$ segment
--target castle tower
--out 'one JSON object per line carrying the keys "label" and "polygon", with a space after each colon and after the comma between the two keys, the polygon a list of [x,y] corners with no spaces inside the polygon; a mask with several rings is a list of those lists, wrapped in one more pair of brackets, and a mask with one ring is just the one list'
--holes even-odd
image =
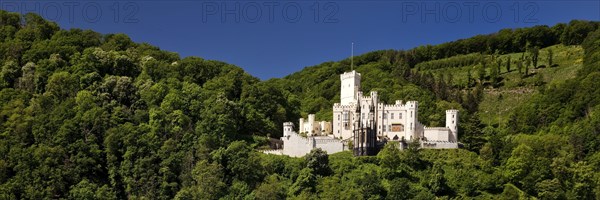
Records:
{"label": "castle tower", "polygon": [[353,71],[344,73],[340,75],[341,83],[340,104],[343,105],[349,105],[352,103],[350,102],[355,102],[358,98],[357,94],[360,89],[361,74],[356,72],[354,69]]}
{"label": "castle tower", "polygon": [[308,117],[308,122],[307,127],[308,125],[307,131],[308,131],[307,135],[309,136],[313,136],[318,133],[315,132],[315,127],[317,124],[315,122],[315,115],[313,114],[309,114]]}
{"label": "castle tower", "polygon": [[315,114],[309,114],[308,117],[308,122],[309,124],[313,124],[315,121]]}
{"label": "castle tower", "polygon": [[304,118],[300,118],[299,121],[299,126],[298,133],[306,132],[305,131]]}
{"label": "castle tower", "polygon": [[284,122],[283,125],[283,136],[286,137],[290,135],[294,132],[293,126],[294,126],[292,122]]}
{"label": "castle tower", "polygon": [[451,133],[451,135],[449,138],[450,141],[455,141],[456,143],[458,136],[457,128],[458,124],[458,112],[460,111],[456,110],[452,109],[453,110],[446,110],[446,127],[450,129]]}
{"label": "castle tower", "polygon": [[406,129],[405,127],[406,134],[408,137],[406,138],[407,140],[412,139],[416,139],[421,137],[417,131],[418,113],[418,102],[416,101],[409,101],[404,105],[406,106],[407,114],[407,122],[405,125]]}

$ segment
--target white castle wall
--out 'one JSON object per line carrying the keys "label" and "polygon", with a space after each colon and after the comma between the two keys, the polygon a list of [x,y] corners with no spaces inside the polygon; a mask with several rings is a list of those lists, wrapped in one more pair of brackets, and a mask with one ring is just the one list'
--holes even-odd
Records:
{"label": "white castle wall", "polygon": [[293,130],[293,123],[289,122],[285,122],[283,127],[284,135],[281,139],[284,142],[283,149],[279,150],[271,151],[262,151],[266,153],[281,155],[286,155],[294,157],[300,157],[305,155],[315,148],[320,148],[325,151],[329,154],[336,153],[344,150],[344,144],[341,140],[332,138],[327,136],[321,136],[305,137],[301,136]]}
{"label": "white castle wall", "polygon": [[320,148],[325,151],[329,154],[340,152],[345,150],[343,142],[341,141],[342,140],[325,137],[313,137],[312,139],[315,144],[314,148]]}
{"label": "white castle wall", "polygon": [[448,128],[441,128],[437,127],[435,128],[425,128],[424,131],[424,137],[429,141],[449,141],[450,131]]}
{"label": "white castle wall", "polygon": [[282,137],[281,140],[284,142],[283,151],[282,150],[283,155],[288,155],[294,157],[299,157],[303,156],[308,153],[312,148],[311,144],[308,139],[301,136],[297,134],[293,133],[294,134],[291,134],[286,137]]}

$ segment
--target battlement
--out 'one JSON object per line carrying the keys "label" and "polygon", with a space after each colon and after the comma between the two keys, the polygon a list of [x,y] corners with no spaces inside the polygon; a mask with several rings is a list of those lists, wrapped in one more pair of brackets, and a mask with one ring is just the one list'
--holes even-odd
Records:
{"label": "battlement", "polygon": [[313,139],[316,144],[321,144],[336,143],[340,143],[341,141],[339,139],[329,138],[315,138]]}
{"label": "battlement", "polygon": [[406,105],[402,104],[387,104],[383,106],[385,107],[383,108],[388,109],[406,109]]}
{"label": "battlement", "polygon": [[310,142],[309,138],[305,137],[302,136],[297,133],[298,132],[293,131],[291,132],[286,136],[281,137],[281,141],[282,140],[284,141],[289,140],[289,139],[292,135],[299,138],[299,140],[301,140],[306,143],[309,143]]}
{"label": "battlement", "polygon": [[449,144],[458,143],[453,141],[448,141],[432,140],[426,140],[421,142],[427,144],[441,143],[445,143]]}
{"label": "battlement", "polygon": [[283,155],[283,150],[281,149],[275,149],[271,150],[263,150],[260,152],[267,154],[282,155]]}
{"label": "battlement", "polygon": [[407,101],[407,103],[405,104],[407,108],[414,108],[418,107],[418,102],[416,101]]}
{"label": "battlement", "polygon": [[294,126],[293,122],[284,122],[283,125],[284,127],[289,126],[293,127]]}
{"label": "battlement", "polygon": [[458,113],[459,111],[455,109],[449,109],[451,110],[446,110],[446,113]]}
{"label": "battlement", "polygon": [[424,130],[450,130],[449,128],[445,127],[424,127]]}
{"label": "battlement", "polygon": [[356,72],[354,69],[353,71],[347,72],[344,73],[340,75],[341,79],[346,79],[355,77],[359,77],[360,79],[361,75],[361,74]]}
{"label": "battlement", "polygon": [[339,103],[335,103],[333,107],[334,112],[336,110],[345,110],[354,109],[355,107],[355,105],[340,105]]}

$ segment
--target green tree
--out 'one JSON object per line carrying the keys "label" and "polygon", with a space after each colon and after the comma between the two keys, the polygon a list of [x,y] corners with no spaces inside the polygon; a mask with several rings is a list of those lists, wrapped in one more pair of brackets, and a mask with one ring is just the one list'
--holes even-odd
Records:
{"label": "green tree", "polygon": [[326,176],[330,174],[331,170],[329,166],[329,157],[327,153],[321,149],[319,148],[315,148],[317,149],[313,149],[305,156],[306,164],[307,162],[307,167],[311,169],[316,174],[314,175]]}
{"label": "green tree", "polygon": [[539,49],[536,45],[535,47],[532,47],[530,51],[531,57],[530,55],[531,60],[531,64],[533,64],[533,66],[536,70],[538,67],[538,65]]}
{"label": "green tree", "polygon": [[254,192],[255,196],[256,199],[261,200],[274,200],[285,199],[286,195],[286,190],[285,183],[281,181],[279,176],[275,174],[274,175],[268,176],[265,181],[258,186]]}
{"label": "green tree", "polygon": [[226,149],[221,148],[220,150],[213,152],[213,159],[220,163],[224,168],[226,170],[225,173],[231,181],[236,180],[244,182],[251,187],[258,185],[259,181],[263,179],[264,173],[261,169],[260,164],[259,158],[256,152],[251,149],[246,142],[242,141],[235,141],[230,144]]}
{"label": "green tree", "polygon": [[438,163],[434,163],[433,167],[431,170],[430,175],[430,179],[427,184],[427,186],[434,194],[439,195],[443,195],[449,189],[447,185],[446,184],[446,180],[444,177],[444,171],[442,168],[442,164]]}
{"label": "green tree", "polygon": [[408,148],[403,151],[402,150],[401,159],[402,161],[410,166],[411,168],[416,169],[420,169],[422,166],[423,162],[421,158],[421,144],[419,140],[420,139],[413,139],[409,141],[408,142]]}
{"label": "green tree", "polygon": [[520,183],[523,179],[530,172],[532,165],[533,160],[534,162],[534,153],[532,148],[524,144],[521,144],[512,151],[511,156],[506,162],[505,169],[505,176],[513,183]]}
{"label": "green tree", "polygon": [[517,63],[517,68],[520,76],[521,75],[522,77],[523,71],[522,73],[523,69],[523,62],[522,60],[518,60]]}
{"label": "green tree", "polygon": [[106,185],[99,187],[97,184],[90,182],[86,179],[84,179],[77,184],[71,187],[71,189],[69,192],[69,198],[72,199],[90,199],[88,200],[97,199],[110,200],[117,199],[114,192]]}
{"label": "green tree", "polygon": [[384,147],[378,154],[377,156],[379,160],[382,171],[382,176],[388,179],[392,179],[400,177],[406,173],[405,165],[402,161],[400,157],[401,152],[400,147],[398,142],[388,142]]}
{"label": "green tree", "polygon": [[46,91],[51,95],[60,99],[64,99],[72,96],[77,93],[78,85],[77,81],[70,73],[66,72],[56,72],[49,77],[48,82],[46,86]]}
{"label": "green tree", "polygon": [[567,191],[567,198],[574,199],[594,199],[594,191],[593,191],[597,184],[597,181],[594,181],[594,175],[593,170],[591,166],[584,162],[578,162],[573,165],[571,169],[572,179],[572,186],[571,190]]}
{"label": "green tree", "polygon": [[4,63],[0,72],[0,88],[9,88],[13,87],[17,80],[17,78],[21,76],[21,70],[17,63],[13,61],[8,61]]}
{"label": "green tree", "polygon": [[562,190],[560,181],[558,179],[554,179],[550,180],[548,179],[537,183],[536,186],[536,190],[539,198],[542,199],[546,200],[561,199],[565,199],[564,191]]}
{"label": "green tree", "polygon": [[487,75],[486,74],[486,68],[484,63],[480,63],[478,66],[477,71],[478,69],[478,73],[477,73],[479,78],[479,82],[483,84],[483,82],[484,82]]}
{"label": "green tree", "polygon": [[192,176],[194,181],[193,185],[183,188],[179,191],[175,197],[175,199],[218,199],[226,194],[227,186],[224,181],[224,176],[222,167],[219,165],[214,163],[210,163],[206,160],[200,160],[195,166],[192,172]]}
{"label": "green tree", "polygon": [[509,56],[506,61],[506,70],[507,72],[511,72],[511,57]]}
{"label": "green tree", "polygon": [[499,86],[500,78],[499,72],[498,68],[492,66],[490,74],[490,79],[492,86],[493,87],[497,87]]}
{"label": "green tree", "polygon": [[525,62],[524,76],[522,77],[527,77],[529,74],[529,67],[531,63],[531,60],[527,59]]}
{"label": "green tree", "polygon": [[34,93],[36,88],[35,81],[36,77],[35,76],[36,65],[32,62],[28,62],[21,70],[22,74],[22,77],[18,79],[18,81],[17,88],[18,88],[22,89],[31,93]]}
{"label": "green tree", "polygon": [[410,199],[413,197],[410,191],[410,187],[409,182],[411,181],[405,178],[397,178],[392,180],[391,180],[389,186],[390,184],[389,190],[388,190],[386,199],[393,200],[406,199]]}
{"label": "green tree", "polygon": [[467,81],[466,88],[467,88],[471,87],[472,77],[471,69],[469,69],[467,73]]}
{"label": "green tree", "polygon": [[295,181],[290,188],[289,191],[290,196],[297,195],[301,194],[301,193],[306,191],[310,192],[314,192],[315,190],[315,186],[317,182],[317,177],[315,176],[315,172],[310,168],[305,168],[300,171],[300,172],[298,176]]}

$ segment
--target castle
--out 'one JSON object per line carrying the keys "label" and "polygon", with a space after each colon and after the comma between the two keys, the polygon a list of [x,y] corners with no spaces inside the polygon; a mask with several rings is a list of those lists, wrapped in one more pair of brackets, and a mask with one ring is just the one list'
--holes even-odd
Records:
{"label": "castle", "polygon": [[353,150],[354,155],[375,155],[387,141],[398,141],[419,140],[422,148],[430,148],[445,149],[458,148],[458,110],[446,110],[446,127],[426,127],[418,121],[418,102],[414,101],[403,102],[398,100],[393,104],[385,104],[380,101],[376,91],[371,91],[369,96],[365,96],[361,91],[361,74],[353,70],[340,75],[341,83],[340,102],[333,105],[333,122],[315,122],[314,115],[310,114],[307,121],[301,118],[298,129],[301,134],[295,133],[293,123],[289,122],[284,123],[283,145],[283,149],[266,151],[264,152],[299,157],[304,155],[314,148],[321,148],[331,154],[346,150]]}

